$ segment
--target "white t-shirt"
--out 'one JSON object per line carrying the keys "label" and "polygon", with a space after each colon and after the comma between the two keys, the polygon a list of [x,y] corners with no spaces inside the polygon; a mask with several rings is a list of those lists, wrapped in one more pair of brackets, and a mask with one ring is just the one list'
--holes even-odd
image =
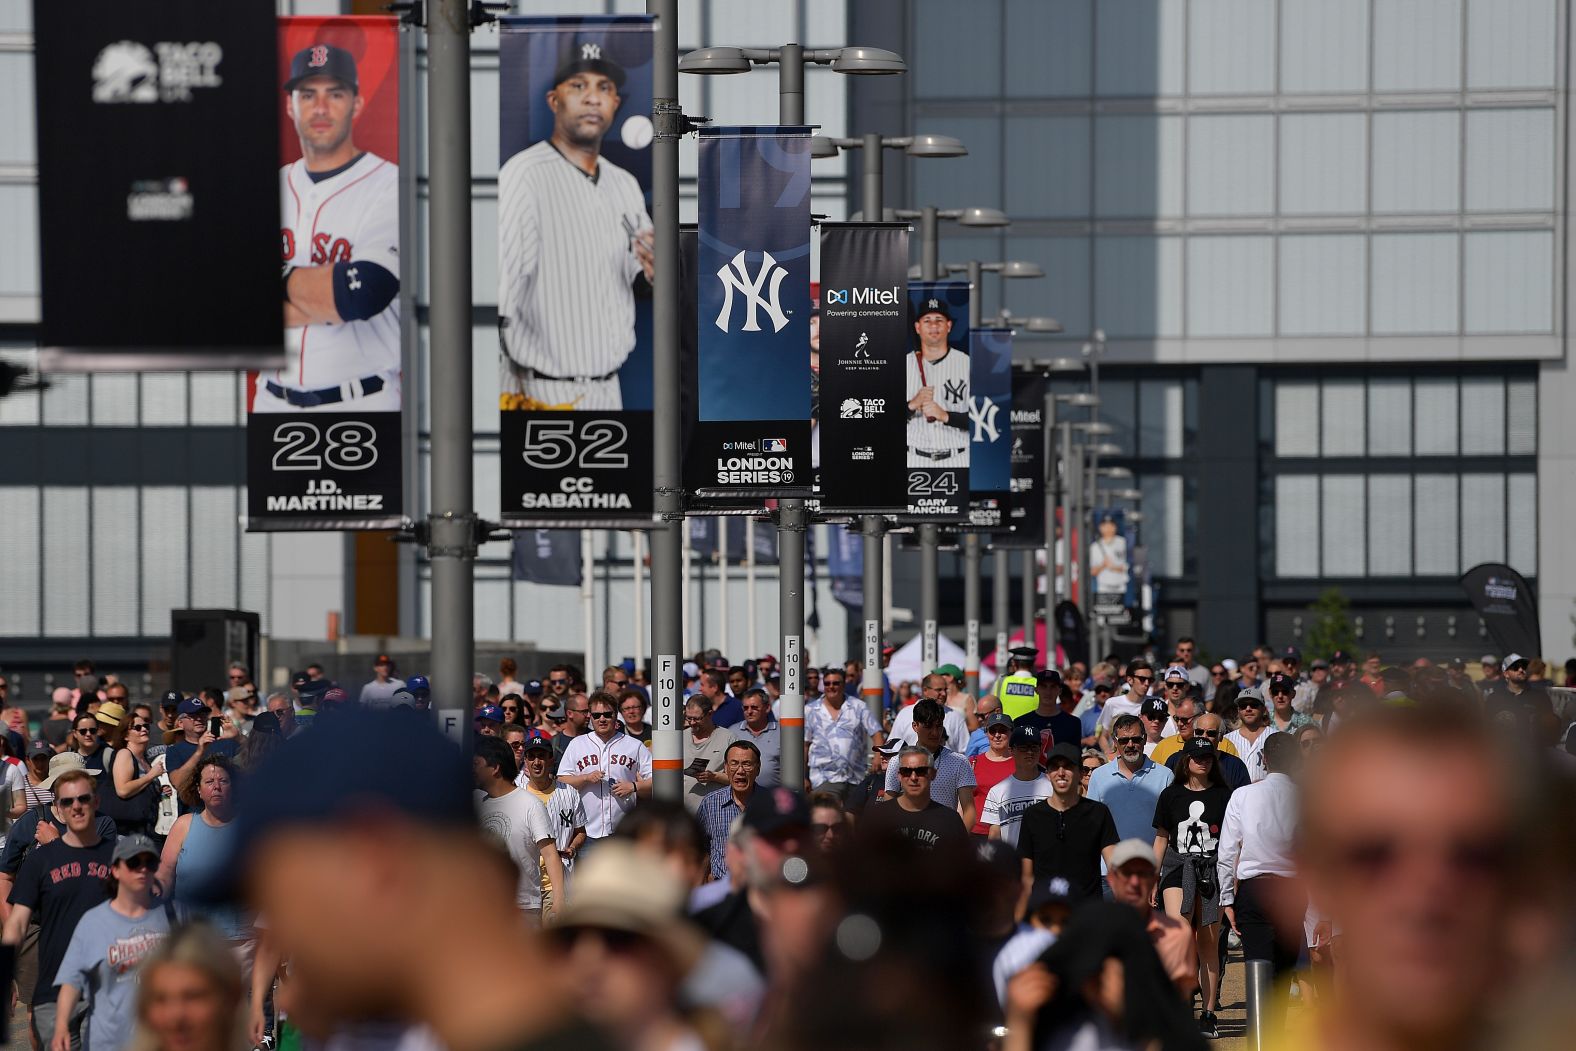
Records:
{"label": "white t-shirt", "polygon": [[1000,838],[1016,849],[1023,812],[1037,802],[1052,795],[1052,787],[1048,777],[1040,776],[1028,781],[1021,780],[1014,774],[993,786],[988,792],[981,817],[983,824],[1000,826]]}
{"label": "white t-shirt", "polygon": [[483,829],[500,840],[520,871],[517,894],[517,903],[521,909],[539,909],[541,905],[540,872],[541,846],[554,840],[548,809],[529,792],[516,788],[501,797],[493,798],[478,790],[476,794],[480,820]]}
{"label": "white t-shirt", "polygon": [[1103,729],[1109,734],[1114,733],[1114,724],[1117,718],[1125,714],[1138,715],[1144,697],[1136,697],[1130,692],[1110,697],[1102,709],[1097,725],[1098,729]]}
{"label": "white t-shirt", "polygon": [[[952,750],[961,754],[966,754],[969,733],[964,715],[956,709],[945,707],[943,727],[945,737],[943,743]],[[907,745],[917,745],[917,735],[913,728],[913,705],[907,705],[897,712],[888,735],[888,739],[902,739]]]}

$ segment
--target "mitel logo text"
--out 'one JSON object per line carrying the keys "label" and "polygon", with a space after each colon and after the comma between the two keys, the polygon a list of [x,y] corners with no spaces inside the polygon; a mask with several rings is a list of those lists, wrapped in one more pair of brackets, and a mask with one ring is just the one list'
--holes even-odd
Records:
{"label": "mitel logo text", "polygon": [[896,285],[889,289],[869,288],[834,289],[825,292],[827,305],[880,305],[893,306],[899,303],[899,290]]}

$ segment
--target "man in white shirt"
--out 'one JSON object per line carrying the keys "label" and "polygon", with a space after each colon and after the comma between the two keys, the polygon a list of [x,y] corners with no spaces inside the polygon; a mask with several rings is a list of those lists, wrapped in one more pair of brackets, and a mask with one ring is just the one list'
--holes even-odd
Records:
{"label": "man in white shirt", "polygon": [[364,685],[360,693],[359,702],[365,707],[378,707],[392,702],[395,692],[405,687],[405,682],[393,676],[395,664],[389,655],[377,655],[373,666],[374,680]]}
{"label": "man in white shirt", "polygon": [[1098,746],[1107,756],[1115,753],[1111,731],[1117,718],[1123,715],[1139,716],[1142,701],[1149,693],[1155,679],[1155,672],[1149,664],[1141,661],[1134,661],[1129,664],[1126,671],[1128,688],[1125,693],[1114,695],[1105,703],[1097,726]]}
{"label": "man in white shirt", "polygon": [[[946,747],[961,755],[967,754],[969,733],[964,714],[947,706],[949,684],[947,676],[937,671],[925,676],[921,683],[922,699],[936,700],[944,709],[944,736]],[[909,704],[896,713],[888,736],[889,740],[901,740],[906,744],[918,744],[918,739],[913,727],[914,704]]]}
{"label": "man in white shirt", "polygon": [[1219,897],[1224,919],[1242,940],[1245,960],[1269,960],[1276,979],[1296,966],[1303,935],[1302,920],[1307,900],[1289,901],[1301,894],[1293,880],[1297,875],[1293,849],[1299,814],[1297,789],[1290,778],[1301,752],[1293,734],[1268,734],[1260,753],[1267,771],[1263,779],[1236,790],[1228,801],[1217,850]]}
{"label": "man in white shirt", "polygon": [[578,852],[581,860],[603,839],[610,835],[623,816],[635,806],[638,798],[649,798],[652,791],[652,756],[644,744],[625,733],[617,716],[616,697],[598,690],[589,699],[591,733],[573,738],[565,748],[558,766],[558,779],[579,790],[585,809],[587,839]]}
{"label": "man in white shirt", "polygon": [[[1280,732],[1270,722],[1263,699],[1255,690],[1238,695],[1237,705],[1240,721],[1239,728],[1225,735],[1225,739],[1235,747],[1238,755],[1247,766],[1251,780],[1255,782],[1262,781],[1267,775],[1262,753],[1263,748],[1272,735]],[[1274,676],[1271,680],[1282,679],[1286,676]]]}
{"label": "man in white shirt", "polygon": [[533,795],[514,786],[519,771],[509,746],[497,737],[478,737],[475,742],[473,766],[477,790],[478,814],[482,828],[500,842],[519,870],[517,904],[534,926],[540,926],[543,919],[541,873],[546,868],[552,901],[558,909],[565,903],[563,867],[556,848],[550,819],[545,806]]}
{"label": "man in white shirt", "polygon": [[1052,793],[1052,786],[1040,767],[1041,737],[1033,727],[1020,725],[1014,728],[1009,739],[1009,748],[1014,764],[1013,774],[994,785],[987,794],[981,818],[982,823],[989,827],[989,839],[1000,839],[1016,849],[1020,822],[1024,811]]}

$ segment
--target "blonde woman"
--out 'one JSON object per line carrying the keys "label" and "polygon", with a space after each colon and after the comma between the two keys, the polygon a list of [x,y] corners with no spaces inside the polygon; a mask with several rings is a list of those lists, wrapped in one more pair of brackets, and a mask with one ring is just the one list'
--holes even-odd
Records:
{"label": "blonde woman", "polygon": [[136,1027],[127,1046],[128,1051],[245,1051],[251,1046],[246,1034],[241,967],[225,938],[206,924],[199,923],[177,928],[143,963],[137,1001]]}

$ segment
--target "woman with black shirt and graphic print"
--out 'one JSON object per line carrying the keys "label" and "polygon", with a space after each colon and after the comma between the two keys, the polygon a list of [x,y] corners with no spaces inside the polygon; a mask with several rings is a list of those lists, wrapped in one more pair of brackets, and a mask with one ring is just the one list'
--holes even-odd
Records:
{"label": "woman with black shirt and graphic print", "polygon": [[1189,738],[1182,750],[1180,777],[1164,790],[1157,801],[1154,819],[1156,856],[1161,870],[1158,892],[1168,915],[1188,920],[1194,929],[1198,956],[1203,965],[1201,1031],[1207,1038],[1217,1035],[1214,1007],[1221,975],[1217,942],[1220,914],[1218,881],[1215,872],[1219,834],[1231,792],[1220,769],[1215,742],[1205,736]]}

